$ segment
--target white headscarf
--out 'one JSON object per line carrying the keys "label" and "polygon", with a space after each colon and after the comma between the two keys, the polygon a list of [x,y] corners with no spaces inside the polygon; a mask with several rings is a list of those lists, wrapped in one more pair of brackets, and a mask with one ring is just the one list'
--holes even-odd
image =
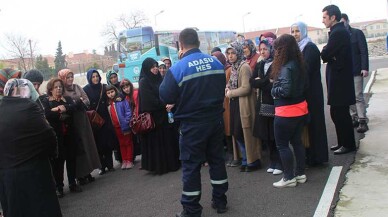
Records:
{"label": "white headscarf", "polygon": [[301,22],[297,22],[293,24],[292,23],[290,30],[291,33],[292,27],[297,26],[300,32],[300,41],[298,43],[299,49],[300,47],[301,52],[303,52],[303,50],[307,44],[308,43],[313,41],[308,37],[307,32],[308,32],[307,25],[305,23]]}

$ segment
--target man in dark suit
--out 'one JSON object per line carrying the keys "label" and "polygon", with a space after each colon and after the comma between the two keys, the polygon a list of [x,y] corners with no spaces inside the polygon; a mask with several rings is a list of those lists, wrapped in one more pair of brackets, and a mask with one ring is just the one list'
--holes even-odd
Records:
{"label": "man in dark suit", "polygon": [[334,154],[345,154],[356,150],[352,119],[349,110],[349,106],[355,104],[355,95],[353,77],[352,55],[350,51],[351,47],[350,36],[344,25],[344,23],[340,22],[341,16],[341,11],[336,5],[328,5],[322,10],[323,14],[323,22],[326,28],[330,28],[328,43],[321,51],[321,57],[324,63],[327,63],[326,70],[326,78],[328,95],[328,105],[330,105],[330,113],[336,129],[337,139],[338,144],[330,148],[334,150]]}
{"label": "man in dark suit", "polygon": [[349,24],[349,19],[346,13],[342,13],[341,20],[343,22],[351,37],[351,42],[353,63],[353,67],[354,81],[356,100],[356,104],[350,106],[350,111],[354,127],[357,127],[357,132],[364,133],[369,130],[367,123],[368,119],[366,115],[366,106],[363,93],[363,79],[368,76],[369,67],[369,63],[368,50],[366,39],[364,33],[360,29],[352,28]]}

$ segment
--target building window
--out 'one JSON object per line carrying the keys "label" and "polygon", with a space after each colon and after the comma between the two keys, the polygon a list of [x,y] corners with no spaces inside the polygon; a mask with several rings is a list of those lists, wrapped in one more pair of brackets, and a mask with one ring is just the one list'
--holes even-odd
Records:
{"label": "building window", "polygon": [[378,25],[377,24],[376,29],[380,29],[380,25]]}
{"label": "building window", "polygon": [[369,26],[371,27],[368,29],[373,30],[374,29],[373,26]]}
{"label": "building window", "polygon": [[317,29],[317,35],[321,34],[320,33],[319,29],[318,31]]}

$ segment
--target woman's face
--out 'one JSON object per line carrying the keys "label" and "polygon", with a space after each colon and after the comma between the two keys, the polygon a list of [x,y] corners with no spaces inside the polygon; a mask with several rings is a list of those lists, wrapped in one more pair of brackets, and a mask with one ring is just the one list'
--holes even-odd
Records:
{"label": "woman's face", "polygon": [[251,53],[248,46],[243,46],[243,53],[245,57],[249,57],[251,54]]}
{"label": "woman's face", "polygon": [[151,69],[151,71],[150,69],[151,73],[155,74],[155,75],[159,73],[159,69],[157,64],[155,63]]}
{"label": "woman's face", "polygon": [[92,79],[91,79],[93,84],[98,84],[100,80],[99,75],[97,72],[94,72],[92,75]]}
{"label": "woman's face", "polygon": [[68,75],[66,77],[66,81],[65,85],[67,86],[71,86],[73,84],[74,78],[74,74],[72,73],[68,73]]}
{"label": "woman's face", "polygon": [[167,70],[165,66],[163,66],[163,65],[159,67],[159,71],[162,76],[164,76],[165,75]]}
{"label": "woman's face", "polygon": [[122,88],[124,89],[122,89],[125,94],[130,94],[131,90],[131,86],[129,85],[127,85]]}
{"label": "woman's face", "polygon": [[63,88],[63,87],[60,81],[56,81],[53,86],[53,89],[51,91],[53,97],[58,98],[62,96]]}
{"label": "woman's face", "polygon": [[230,63],[235,63],[237,60],[237,52],[233,49],[228,49],[226,52],[226,54],[227,58]]}
{"label": "woman's face", "polygon": [[298,26],[294,25],[296,26],[292,26],[291,29],[291,35],[295,37],[293,38],[295,38],[297,42],[300,42],[301,38],[300,30],[299,30]]}
{"label": "woman's face", "polygon": [[110,77],[109,79],[111,83],[111,84],[115,84],[118,83],[118,78],[117,74],[113,73]]}
{"label": "woman's face", "polygon": [[259,47],[260,54],[264,59],[268,59],[270,55],[270,52],[267,46],[263,43],[261,43]]}

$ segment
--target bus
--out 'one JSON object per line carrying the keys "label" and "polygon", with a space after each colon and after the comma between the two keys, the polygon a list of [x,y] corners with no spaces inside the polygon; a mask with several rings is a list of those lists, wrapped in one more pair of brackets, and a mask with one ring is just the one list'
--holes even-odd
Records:
{"label": "bus", "polygon": [[[120,80],[123,78],[127,78],[137,87],[139,79],[142,63],[146,58],[151,57],[157,61],[164,57],[169,57],[174,65],[178,60],[178,50],[179,52],[178,38],[180,31],[158,31],[154,32],[152,27],[148,26],[144,27],[138,27],[125,30],[119,33],[117,46],[118,52],[118,62],[112,68],[118,73]],[[216,47],[220,47],[222,51],[226,51],[227,45],[236,40],[236,32],[232,31],[198,31],[197,30],[200,42],[200,50],[205,53],[209,54],[212,48]]]}

